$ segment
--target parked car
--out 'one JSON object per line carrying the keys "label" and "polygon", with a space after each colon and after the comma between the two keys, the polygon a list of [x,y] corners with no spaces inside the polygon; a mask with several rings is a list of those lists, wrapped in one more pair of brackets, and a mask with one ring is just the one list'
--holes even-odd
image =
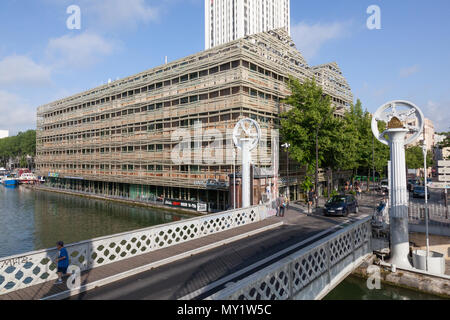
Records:
{"label": "parked car", "polygon": [[324,213],[326,216],[331,215],[338,215],[347,216],[351,212],[359,213],[359,207],[358,203],[356,199],[353,195],[341,195],[339,196],[334,196],[328,200],[329,201],[325,204]]}
{"label": "parked car", "polygon": [[[415,186],[413,192],[413,198],[424,198],[425,200],[425,187],[423,186]],[[428,191],[427,198],[428,199],[430,199],[430,194]]]}

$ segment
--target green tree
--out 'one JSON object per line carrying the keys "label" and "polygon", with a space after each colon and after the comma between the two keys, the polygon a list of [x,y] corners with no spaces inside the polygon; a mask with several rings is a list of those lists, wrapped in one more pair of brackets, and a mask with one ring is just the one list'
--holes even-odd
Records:
{"label": "green tree", "polygon": [[[324,94],[322,88],[316,84],[315,80],[308,80],[303,83],[296,79],[290,77],[289,84],[292,93],[293,94],[283,101],[293,107],[287,112],[282,114],[281,123],[281,135],[283,140],[291,145],[290,152],[290,157],[301,164],[307,166],[307,171],[311,172],[316,164],[316,156],[318,157],[318,167],[334,166],[337,160],[333,158],[333,153],[338,147],[334,146],[336,137],[340,135],[336,132],[341,129],[341,125],[337,119],[333,116],[333,110],[330,97]],[[319,147],[316,151],[316,143]]]}
{"label": "green tree", "polygon": [[19,132],[19,134],[15,136],[0,139],[0,165],[5,166],[9,159],[19,157],[20,159],[20,165],[25,167],[28,165],[25,157],[28,155],[34,157],[36,153],[36,130],[29,130],[25,132]]}
{"label": "green tree", "polygon": [[[423,154],[422,147],[418,146],[414,146],[414,147],[407,148],[405,154],[406,161],[406,165],[408,169],[418,169],[423,168],[424,164],[424,159]],[[432,154],[429,150],[427,153],[427,166],[430,167],[433,165],[433,158]]]}

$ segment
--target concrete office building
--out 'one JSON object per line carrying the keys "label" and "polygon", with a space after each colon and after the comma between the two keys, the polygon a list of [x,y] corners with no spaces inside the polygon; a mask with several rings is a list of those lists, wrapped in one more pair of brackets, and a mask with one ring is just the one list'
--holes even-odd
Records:
{"label": "concrete office building", "polygon": [[283,28],[290,36],[290,0],[205,0],[205,49],[209,49],[244,37],[248,35],[269,31],[275,29]]}
{"label": "concrete office building", "polygon": [[[336,109],[336,116],[341,116],[353,100],[351,90],[337,64],[333,63],[311,68],[306,62],[285,30],[279,29],[242,38],[161,66],[43,106],[38,108],[36,167],[39,175],[49,177],[50,183],[61,188],[139,199],[158,197],[214,203],[216,210],[224,210],[230,203],[230,185],[229,176],[232,172],[232,154],[225,151],[223,163],[195,162],[175,164],[170,155],[178,143],[171,140],[174,130],[185,129],[198,139],[203,135],[196,133],[196,123],[201,122],[204,130],[215,129],[221,132],[233,129],[238,120],[247,117],[257,120],[265,130],[270,149],[271,130],[279,127],[279,114],[288,108],[280,101],[291,93],[286,82],[290,75],[303,81],[315,77],[331,97]],[[254,155],[255,166],[262,169],[270,168],[272,159],[269,151],[266,156]],[[292,165],[290,172],[291,179],[301,175],[302,170]],[[298,183],[292,182],[290,190],[294,195],[301,191]],[[280,175],[285,175],[284,156],[280,155]],[[210,137],[203,136],[202,149],[208,146]],[[227,135],[221,148],[231,141],[231,136]],[[237,173],[241,168],[237,159]]]}

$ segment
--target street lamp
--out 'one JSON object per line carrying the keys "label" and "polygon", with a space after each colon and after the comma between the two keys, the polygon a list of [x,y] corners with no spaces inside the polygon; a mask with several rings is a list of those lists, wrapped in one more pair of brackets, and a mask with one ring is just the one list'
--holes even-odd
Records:
{"label": "street lamp", "polygon": [[315,186],[316,206],[315,204],[316,210],[318,207],[318,186],[319,182],[318,181],[319,161],[319,132],[326,118],[327,117],[323,117],[318,125],[317,125],[315,133],[315,149],[316,153],[315,176]]}
{"label": "street lamp", "polygon": [[372,192],[375,193],[375,166],[374,157],[374,140],[375,138],[372,134],[372,174],[373,178],[372,181]]}
{"label": "street lamp", "polygon": [[[391,254],[390,263],[399,267],[411,268],[411,264],[408,258],[410,251],[409,241],[408,206],[408,201],[405,153],[405,146],[416,141],[423,132],[424,116],[420,109],[411,102],[399,100],[389,102],[382,106],[377,110],[372,118],[372,131],[376,139],[382,143],[390,146],[390,153],[391,165],[389,170],[390,182],[390,210],[389,214],[390,218],[390,242]],[[415,116],[418,125],[415,127],[403,124],[409,119]],[[382,121],[387,123],[387,129],[381,133],[379,132],[378,123]],[[412,131],[412,135],[407,138],[407,134]],[[406,108],[406,110],[399,110],[399,107]]]}
{"label": "street lamp", "polygon": [[288,143],[286,143],[281,146],[285,148],[286,148],[286,156],[287,174],[287,182],[286,195],[289,200],[290,200],[290,196],[289,181],[289,147],[292,146]]}
{"label": "street lamp", "polygon": [[424,179],[425,199],[425,211],[426,231],[426,269],[428,272],[429,247],[429,238],[428,221],[429,217],[428,216],[428,197],[427,176],[427,147],[426,142],[427,141],[423,140],[422,151],[423,151],[424,159]]}

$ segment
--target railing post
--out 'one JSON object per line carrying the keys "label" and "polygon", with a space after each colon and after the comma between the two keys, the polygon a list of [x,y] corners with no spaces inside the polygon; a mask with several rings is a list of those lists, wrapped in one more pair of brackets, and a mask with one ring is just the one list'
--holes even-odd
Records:
{"label": "railing post", "polygon": [[332,240],[329,240],[325,245],[326,250],[327,262],[327,268],[328,280],[328,284],[332,283],[331,282],[331,251],[330,244]]}
{"label": "railing post", "polygon": [[92,243],[90,241],[88,244],[87,242],[86,255],[86,270],[92,269],[91,268],[91,247]]}
{"label": "railing post", "polygon": [[288,273],[289,289],[289,293],[288,300],[293,300],[293,283],[294,279],[293,272],[293,263],[296,261],[292,260],[288,265]]}
{"label": "railing post", "polygon": [[356,239],[356,231],[357,230],[353,229],[348,232],[350,232],[350,236],[352,245],[351,244],[352,254],[352,258],[353,256],[352,262],[356,261],[355,253],[356,245],[355,243]]}

